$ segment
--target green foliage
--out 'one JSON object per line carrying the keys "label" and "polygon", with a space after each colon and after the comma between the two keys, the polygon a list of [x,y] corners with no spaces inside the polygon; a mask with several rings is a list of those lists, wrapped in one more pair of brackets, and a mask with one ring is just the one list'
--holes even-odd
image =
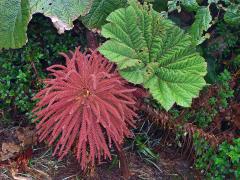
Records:
{"label": "green foliage", "polygon": [[240,5],[235,4],[231,4],[227,9],[226,13],[224,14],[224,18],[225,22],[231,25],[240,25]]}
{"label": "green foliage", "polygon": [[217,22],[215,27],[214,30],[214,37],[207,42],[209,43],[204,44],[201,48],[203,52],[205,58],[206,57],[208,64],[208,73],[206,77],[208,77],[206,79],[208,83],[215,84],[218,80],[218,72],[221,72],[224,66],[225,67],[227,68],[231,71],[236,71],[238,68],[238,59],[237,55],[240,54],[239,47],[238,49],[239,39],[239,28],[235,27],[233,27],[227,24],[226,24],[222,19]]}
{"label": "green foliage", "polygon": [[209,100],[209,104],[212,106],[215,106],[217,102],[217,99],[215,97],[211,97]]}
{"label": "green foliage", "polygon": [[23,46],[27,41],[27,37],[26,33],[28,24],[32,15],[36,13],[43,13],[45,16],[50,17],[54,25],[58,30],[59,33],[63,33],[66,30],[70,30],[73,26],[72,21],[76,19],[81,15],[85,15],[88,11],[91,5],[92,0],[72,0],[71,2],[67,0],[59,0],[55,1],[47,0],[1,0],[0,5],[0,24],[1,22],[0,31],[0,49],[5,48],[5,49],[14,48],[19,48]]}
{"label": "green foliage", "polygon": [[[32,79],[37,78],[35,74],[31,65],[31,63],[40,63],[36,61],[34,62],[28,62],[23,59],[17,57],[22,56],[18,53],[14,53],[8,52],[9,53],[4,53],[0,57],[0,67],[1,69],[0,74],[1,74],[0,79],[0,99],[2,102],[0,106],[0,109],[5,109],[9,107],[16,106],[19,111],[22,112],[26,112],[29,110],[31,110],[34,104],[30,100],[32,96],[33,92],[31,88],[31,83],[37,83],[32,81],[34,80]],[[24,54],[30,53],[25,50]],[[38,86],[38,84],[34,84],[33,86]]]}
{"label": "green foliage", "polygon": [[231,66],[232,66],[234,70],[236,70],[240,69],[240,54],[238,54],[231,62]]}
{"label": "green foliage", "polygon": [[58,53],[62,51],[66,52],[69,48],[73,49],[79,44],[86,44],[85,40],[83,39],[76,40],[73,35],[72,32],[68,32],[61,36],[57,34],[55,29],[51,25],[51,23],[45,17],[39,16],[35,16],[30,24],[28,32],[29,36],[29,40],[28,44],[21,49],[13,50],[4,50],[0,55],[0,109],[4,111],[4,117],[0,121],[10,121],[12,113],[11,112],[14,108],[17,114],[26,114],[30,118],[29,113],[32,109],[35,104],[31,99],[39,88],[43,87],[39,81],[39,80],[44,78],[46,74],[43,70],[48,66],[56,61],[56,59],[61,59]]}
{"label": "green foliage", "polygon": [[205,128],[209,126],[209,124],[210,124],[217,113],[217,111],[213,111],[210,113],[207,112],[203,109],[198,110],[200,111],[195,112],[194,116],[195,116],[194,122],[197,126],[201,128]]}
{"label": "green foliage", "polygon": [[190,11],[197,11],[199,8],[200,7],[197,1],[195,0],[170,0],[172,1],[168,1],[168,12],[171,12],[175,10],[178,10],[179,13],[181,10],[181,6],[187,10]]}
{"label": "green foliage", "polygon": [[197,11],[199,8],[200,7],[197,1],[198,0],[181,0],[181,3],[183,7],[190,11]]}
{"label": "green foliage", "polygon": [[205,171],[205,173],[208,178],[219,179],[229,179],[234,178],[239,179],[240,177],[240,138],[233,139],[233,141],[231,144],[226,142],[221,143],[216,149],[213,149],[207,141],[202,138],[199,137],[199,134],[196,133],[194,136],[194,145],[196,158],[195,165],[196,168]]}
{"label": "green foliage", "polygon": [[199,127],[201,128],[205,128],[209,126],[209,124],[210,124],[217,113],[218,112],[214,109],[210,112],[209,113],[206,109],[202,108],[195,111],[188,113],[186,113],[185,118],[184,116],[185,121],[190,121],[190,120]]}
{"label": "green foliage", "polygon": [[217,94],[211,97],[208,102],[210,104],[205,106],[209,107],[211,108],[207,108],[203,107],[186,113],[184,119],[186,121],[190,121],[192,122],[200,128],[207,128],[210,124],[221,108],[227,108],[228,104],[229,98],[234,97],[234,92],[231,88],[229,82],[231,79],[231,74],[226,70],[225,70],[217,77],[218,83],[218,90]]}
{"label": "green foliage", "polygon": [[[218,22],[216,26],[216,36],[217,36],[214,40],[210,45],[210,46],[205,49],[206,54],[207,56],[211,56],[217,53],[218,53],[217,59],[219,63],[220,63],[230,56],[233,51],[237,46],[239,38],[238,28],[233,28],[221,20],[221,21]],[[219,64],[217,64],[217,65],[218,66]]]}
{"label": "green foliage", "polygon": [[198,133],[195,133],[193,137],[194,146],[195,152],[196,160],[194,164],[197,169],[208,171],[208,166],[211,161],[213,154],[215,154],[215,152],[214,150],[206,140],[202,138],[200,138]]}
{"label": "green foliage", "polygon": [[156,133],[159,131],[156,127],[153,122],[146,120],[140,121],[142,120],[139,121],[141,128],[138,128],[134,129],[134,134],[136,135],[134,139],[134,141],[130,141],[132,149],[138,154],[143,161],[152,165],[156,168],[160,170],[158,164],[155,162],[158,161],[160,157],[158,153],[157,151],[156,153],[156,148],[160,146],[159,145],[161,137],[156,137]]}
{"label": "green foliage", "polygon": [[155,99],[167,110],[169,110],[175,102],[179,105],[186,107],[190,106],[193,97],[197,97],[199,92],[205,84],[203,77],[206,73],[206,64],[201,56],[197,53],[192,45],[192,40],[190,36],[186,34],[169,20],[162,17],[155,11],[146,5],[142,6],[134,1],[130,1],[130,6],[115,11],[107,17],[108,24],[104,25],[102,29],[102,36],[110,39],[102,45],[99,50],[104,55],[110,60],[117,63],[120,74],[129,81],[135,84],[143,84],[145,88],[147,88]]}
{"label": "green foliage", "polygon": [[180,113],[179,110],[173,108],[169,110],[169,112],[174,119],[177,119],[175,118],[179,117]]}
{"label": "green foliage", "polygon": [[218,74],[217,73],[218,63],[217,65],[215,61],[217,61],[212,57],[207,57],[207,59],[206,59],[208,64],[207,68],[207,72],[208,71],[206,76],[205,78],[207,82],[207,83],[211,84],[215,84],[216,83]]}
{"label": "green foliage", "polygon": [[137,150],[140,154],[145,156],[147,158],[155,160],[159,158],[159,155],[154,152],[148,145],[147,143],[147,139],[143,136],[139,135],[135,137],[135,143]]}
{"label": "green foliage", "polygon": [[91,29],[94,28],[98,28],[100,29],[102,25],[106,24],[106,18],[110,13],[119,8],[124,7],[126,6],[127,2],[127,0],[93,0],[93,3],[91,8],[89,12],[86,16],[81,17],[81,19],[84,25]]}
{"label": "green foliage", "polygon": [[218,95],[220,99],[220,103],[223,108],[227,108],[228,106],[228,99],[232,97],[234,97],[234,92],[231,88],[229,84],[229,82],[232,78],[231,79],[231,75],[225,68],[224,72],[221,73],[218,77],[218,82],[220,86],[220,89]]}
{"label": "green foliage", "polygon": [[[217,24],[216,30],[218,35],[224,38],[224,42],[220,42],[222,43],[218,45],[220,45],[224,43],[225,45],[226,43],[226,49],[224,49],[224,53],[225,55],[226,53],[225,58],[227,55],[230,51],[230,49],[234,48],[237,44],[238,38],[239,40],[238,35],[238,28],[231,28],[231,26],[229,26],[225,23],[221,21]],[[219,48],[218,46],[217,48]]]}
{"label": "green foliage", "polygon": [[[168,12],[171,12],[177,10],[179,13],[183,7],[185,11],[192,12],[195,14],[195,20],[188,30],[189,34],[193,36],[195,45],[198,45],[202,43],[207,39],[210,38],[211,33],[206,33],[210,27],[214,24],[220,19],[222,19],[221,17],[221,13],[225,11],[226,11],[224,14],[224,18],[225,22],[233,26],[235,26],[239,25],[240,15],[240,8],[239,1],[220,0],[222,1],[216,0],[201,1],[191,0],[170,0],[172,1],[168,1]],[[211,7],[210,9],[210,5],[212,5]],[[214,18],[211,14],[213,14]]]}
{"label": "green foliage", "polygon": [[211,26],[212,17],[210,12],[209,7],[202,7],[198,9],[196,14],[194,23],[193,23],[188,31],[191,36],[193,37],[194,43],[194,44],[198,45],[202,43],[207,38],[207,33],[204,37],[204,34]]}
{"label": "green foliage", "polygon": [[[168,7],[168,0],[152,0],[153,8],[155,10],[159,12],[166,11],[167,11]],[[150,0],[149,2],[151,2]]]}
{"label": "green foliage", "polygon": [[179,10],[177,11],[180,12],[182,7],[187,11],[193,12],[197,15],[195,15],[195,19],[192,25],[188,28],[188,32],[193,38],[193,43],[196,45],[198,45],[204,42],[210,35],[207,33],[206,33],[208,29],[212,26],[212,18],[209,6],[200,6],[196,0],[171,0],[173,1],[168,1],[168,12],[171,12],[175,10]]}

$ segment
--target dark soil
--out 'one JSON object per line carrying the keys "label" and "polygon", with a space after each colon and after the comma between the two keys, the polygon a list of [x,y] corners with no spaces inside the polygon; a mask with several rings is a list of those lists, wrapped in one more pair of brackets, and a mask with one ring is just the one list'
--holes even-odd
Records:
{"label": "dark soil", "polygon": [[[55,180],[75,180],[79,179],[114,180],[118,180],[122,179],[119,165],[118,160],[116,164],[109,162],[103,162],[90,170],[87,170],[87,172],[83,173],[80,166],[76,160],[73,155],[69,155],[62,161],[58,161],[54,158],[51,157],[51,149],[42,145],[40,145],[34,149],[33,157],[31,159],[28,168],[23,172],[18,172],[22,174],[14,174],[15,179],[21,179],[25,180],[32,179],[46,180],[50,179]],[[128,151],[126,154],[129,163],[129,167],[131,174],[131,180],[135,180],[142,179],[146,180],[175,179],[200,179],[200,174],[191,167],[191,163],[187,161],[180,158],[176,158],[175,151],[170,148],[163,151],[161,151],[159,160],[152,162],[153,163],[148,162],[133,152]],[[2,180],[9,179],[13,179],[12,171],[8,168],[3,166],[1,170],[0,179]],[[117,157],[114,154],[113,157]]]}

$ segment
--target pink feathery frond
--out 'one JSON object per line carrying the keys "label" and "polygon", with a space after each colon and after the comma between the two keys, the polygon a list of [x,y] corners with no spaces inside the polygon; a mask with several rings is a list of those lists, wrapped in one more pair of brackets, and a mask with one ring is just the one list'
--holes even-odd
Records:
{"label": "pink feathery frond", "polygon": [[40,121],[37,125],[37,132],[40,141],[47,140],[51,146],[56,141],[56,146],[53,155],[58,155],[61,160],[72,148],[75,151],[77,158],[80,162],[83,169],[91,162],[92,166],[97,158],[99,162],[102,156],[111,159],[110,148],[113,142],[117,148],[123,141],[124,137],[131,137],[132,133],[128,128],[129,125],[134,127],[134,119],[136,116],[135,110],[136,100],[134,93],[136,89],[129,86],[127,82],[121,78],[115,69],[114,65],[102,56],[99,52],[95,51],[90,54],[82,54],[77,47],[75,52],[69,57],[65,54],[61,53],[66,59],[66,66],[60,65],[54,65],[48,68],[51,78],[45,80],[46,87],[37,94],[34,99],[40,100],[33,111],[36,116],[36,121]]}

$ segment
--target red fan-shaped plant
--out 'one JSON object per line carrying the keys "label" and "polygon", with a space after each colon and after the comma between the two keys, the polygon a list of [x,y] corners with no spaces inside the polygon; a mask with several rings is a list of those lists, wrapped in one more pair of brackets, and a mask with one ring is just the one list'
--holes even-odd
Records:
{"label": "red fan-shaped plant", "polygon": [[47,69],[53,77],[45,80],[46,87],[37,94],[34,99],[40,100],[33,111],[36,116],[36,121],[40,121],[37,125],[37,132],[40,141],[47,140],[51,146],[56,141],[56,146],[53,155],[57,154],[61,159],[73,148],[80,163],[83,170],[89,162],[94,164],[96,158],[100,161],[101,156],[111,158],[109,147],[114,143],[118,149],[124,138],[125,137],[130,137],[132,134],[127,125],[134,126],[135,108],[136,99],[134,97],[133,93],[135,89],[130,87],[125,80],[123,80],[115,70],[114,65],[106,60],[102,55],[95,51],[90,54],[82,54],[77,47],[75,53],[71,52],[71,58],[65,54],[61,53],[66,59],[66,66],[60,65],[53,65]]}

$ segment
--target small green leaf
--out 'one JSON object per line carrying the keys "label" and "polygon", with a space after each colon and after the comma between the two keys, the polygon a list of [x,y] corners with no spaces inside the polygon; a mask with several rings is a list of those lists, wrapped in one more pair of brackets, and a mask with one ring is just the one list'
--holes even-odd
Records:
{"label": "small green leaf", "polygon": [[193,38],[193,40],[194,44],[198,45],[202,43],[206,38],[208,36],[204,36],[204,34],[211,26],[212,17],[210,12],[209,7],[201,7],[197,12],[196,14],[194,23],[193,23],[188,31],[189,33]]}

